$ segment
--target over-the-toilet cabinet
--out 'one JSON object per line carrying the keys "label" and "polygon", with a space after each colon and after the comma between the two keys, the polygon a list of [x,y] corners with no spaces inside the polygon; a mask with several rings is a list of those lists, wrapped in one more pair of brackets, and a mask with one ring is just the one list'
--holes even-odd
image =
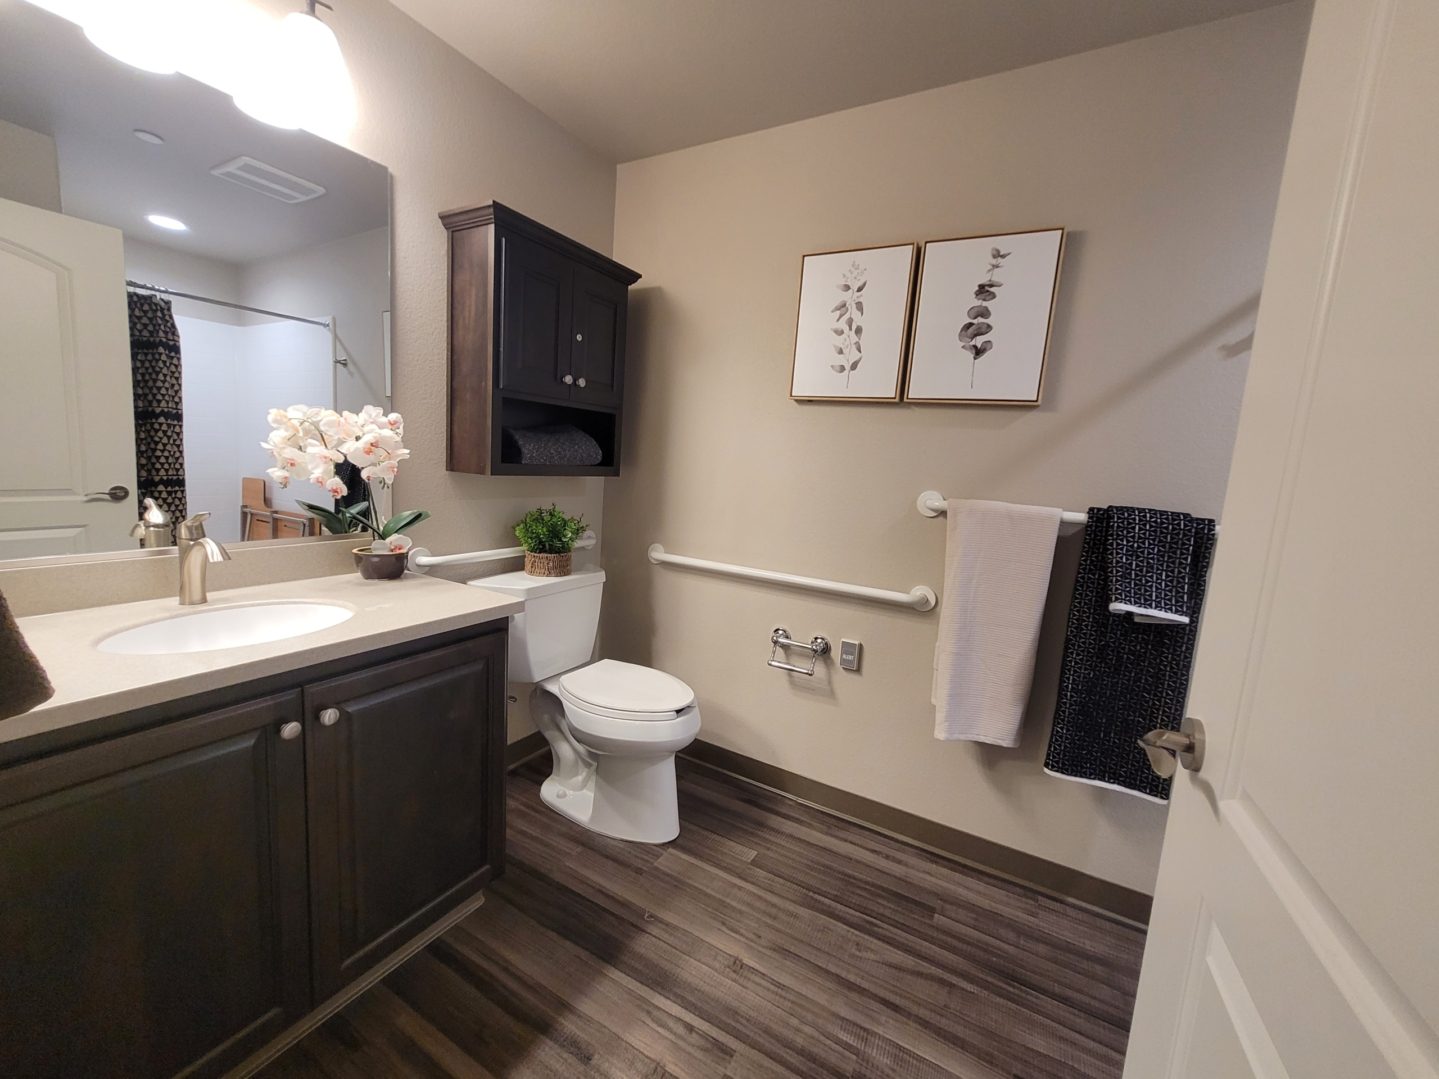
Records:
{"label": "over-the-toilet cabinet", "polygon": [[[620,439],[629,288],[641,275],[497,202],[441,215],[450,241],[449,401],[448,470],[484,474],[617,475],[620,467]],[[605,457],[597,466],[534,466],[507,458],[503,428],[570,424],[593,436]]]}
{"label": "over-the-toilet cabinet", "polygon": [[215,692],[151,726],[0,769],[0,1074],[30,1077],[216,1075],[238,1063],[475,894],[503,866],[504,629],[463,633],[344,661],[220,694],[236,703],[217,706]]}

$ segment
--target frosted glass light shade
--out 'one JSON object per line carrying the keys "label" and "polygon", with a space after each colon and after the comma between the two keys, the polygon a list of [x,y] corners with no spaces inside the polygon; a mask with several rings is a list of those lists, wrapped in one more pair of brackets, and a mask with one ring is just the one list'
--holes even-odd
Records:
{"label": "frosted glass light shade", "polygon": [[94,45],[113,57],[140,69],[159,74],[170,74],[178,71],[191,23],[190,14],[183,0],[126,0],[126,2],[91,3],[78,10],[86,36]]}
{"label": "frosted glass light shade", "polygon": [[265,53],[244,77],[244,86],[233,94],[235,104],[246,113],[263,122],[283,128],[300,128],[331,137],[347,134],[355,120],[354,90],[337,40],[330,28],[311,14],[296,12],[286,15],[265,40]]}

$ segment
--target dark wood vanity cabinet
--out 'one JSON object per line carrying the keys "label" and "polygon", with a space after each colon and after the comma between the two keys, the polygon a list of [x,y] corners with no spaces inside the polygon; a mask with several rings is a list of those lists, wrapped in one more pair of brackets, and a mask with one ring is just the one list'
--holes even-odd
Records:
{"label": "dark wood vanity cabinet", "polygon": [[[629,288],[641,275],[496,202],[479,207],[440,215],[450,235],[450,275],[448,468],[452,471],[518,475],[617,475],[620,467],[620,439]],[[571,424],[595,438],[604,456],[598,466],[523,465],[510,456],[503,429]]]}
{"label": "dark wood vanity cabinet", "polygon": [[244,1059],[476,894],[502,868],[505,634],[499,630],[394,657],[381,653],[315,668],[293,686],[235,703],[0,769],[0,1075],[31,1077],[217,1075]]}

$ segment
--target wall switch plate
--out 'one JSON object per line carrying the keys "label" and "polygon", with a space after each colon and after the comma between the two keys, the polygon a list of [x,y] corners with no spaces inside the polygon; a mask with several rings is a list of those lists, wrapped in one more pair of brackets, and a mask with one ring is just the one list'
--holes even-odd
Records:
{"label": "wall switch plate", "polygon": [[841,640],[839,664],[842,669],[852,671],[858,671],[860,662],[861,643],[853,640]]}

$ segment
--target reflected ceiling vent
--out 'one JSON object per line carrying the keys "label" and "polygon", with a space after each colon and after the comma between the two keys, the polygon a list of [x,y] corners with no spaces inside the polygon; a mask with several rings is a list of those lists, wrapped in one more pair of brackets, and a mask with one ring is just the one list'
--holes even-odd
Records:
{"label": "reflected ceiling vent", "polygon": [[248,156],[241,156],[210,169],[213,175],[286,203],[295,204],[318,198],[326,193],[326,188]]}

